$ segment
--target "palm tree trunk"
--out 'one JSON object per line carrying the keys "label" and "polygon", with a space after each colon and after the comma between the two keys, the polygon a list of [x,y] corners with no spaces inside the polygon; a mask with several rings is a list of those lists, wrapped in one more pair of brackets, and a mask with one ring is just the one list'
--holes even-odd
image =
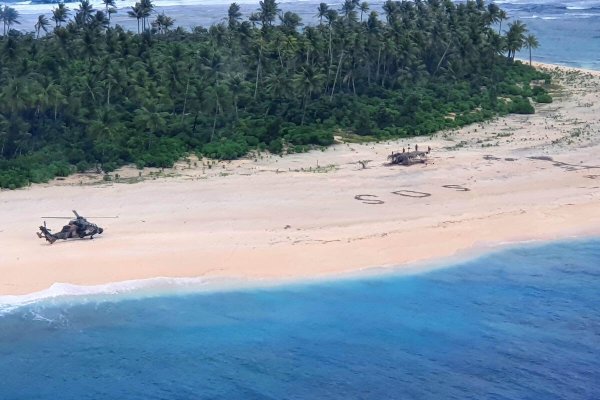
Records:
{"label": "palm tree trunk", "polygon": [[183,109],[182,112],[181,121],[182,123],[184,119],[186,106],[187,102],[188,93],[189,87],[190,77],[188,74],[188,77],[186,85],[186,89],[184,99]]}
{"label": "palm tree trunk", "polygon": [[192,135],[195,135],[197,123],[197,121],[200,111],[199,111],[197,112],[196,112],[193,124],[192,131]]}
{"label": "palm tree trunk", "polygon": [[110,106],[110,98],[111,86],[111,82],[109,81],[107,92],[107,106]]}
{"label": "palm tree trunk", "polygon": [[255,84],[254,99],[256,99],[258,90],[258,84],[260,71],[260,67],[261,53],[262,49],[259,49],[259,51],[257,63],[257,71]]}
{"label": "palm tree trunk", "polygon": [[[86,82],[86,85],[91,95],[92,99],[95,105],[96,102],[96,99],[92,89],[89,84],[90,83]],[[91,62],[91,57],[90,60]]]}
{"label": "palm tree trunk", "polygon": [[278,48],[278,58],[279,58],[282,69],[284,69],[284,65],[283,60],[281,56],[281,51],[279,47]]}
{"label": "palm tree trunk", "polygon": [[332,42],[332,26],[330,23],[329,28],[329,48],[328,50],[330,58],[329,66],[327,72],[327,81],[325,90],[327,93],[329,82],[330,74],[333,63]]}
{"label": "palm tree trunk", "polygon": [[213,139],[216,129],[217,116],[220,108],[219,99],[218,93],[216,93],[216,97],[215,112],[214,116],[213,125],[210,141],[211,143],[213,140]]}
{"label": "palm tree trunk", "polygon": [[305,115],[306,111],[307,101],[307,93],[306,91],[303,100],[303,112],[301,122],[301,127],[304,123]]}
{"label": "palm tree trunk", "polygon": [[333,84],[330,99],[331,102],[332,100],[337,80],[341,68],[341,64],[344,56],[344,51],[342,50],[340,57]]}
{"label": "palm tree trunk", "polygon": [[450,46],[450,43],[452,42],[449,41],[445,50],[443,54],[438,63],[433,75],[435,76],[441,65],[445,57]]}
{"label": "palm tree trunk", "polygon": [[211,142],[213,141],[214,133],[215,135],[217,117],[218,113],[218,102],[217,105],[215,107],[215,112],[214,116],[213,123],[212,131],[210,141]]}
{"label": "palm tree trunk", "polygon": [[332,46],[332,27],[330,24],[329,29],[329,49],[330,63],[330,67],[333,63],[333,59]]}
{"label": "palm tree trunk", "polygon": [[529,47],[529,56],[530,66],[532,66],[532,50],[530,45]]}
{"label": "palm tree trunk", "polygon": [[376,83],[379,79],[380,64],[381,54],[381,45],[378,50],[377,67],[375,79]]}
{"label": "palm tree trunk", "polygon": [[387,61],[384,66],[383,75],[382,74],[381,84],[382,88],[385,88],[385,81],[387,76],[388,70],[388,66]]}

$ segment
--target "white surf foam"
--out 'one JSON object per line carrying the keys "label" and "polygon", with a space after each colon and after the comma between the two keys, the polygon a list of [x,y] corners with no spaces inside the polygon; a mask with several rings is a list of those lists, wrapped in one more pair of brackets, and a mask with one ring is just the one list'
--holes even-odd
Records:
{"label": "white surf foam", "polygon": [[[288,283],[301,283],[305,279],[252,279],[229,277],[192,277],[186,278],[156,277],[144,279],[131,280],[95,285],[79,285],[67,283],[55,283],[49,288],[33,293],[21,295],[0,295],[0,316],[5,315],[26,306],[57,306],[71,304],[84,304],[90,302],[111,302],[132,299],[140,299],[171,295],[180,295],[254,289],[273,287]],[[306,278],[306,282],[321,279]]]}
{"label": "white surf foam", "polygon": [[66,283],[56,283],[47,289],[25,295],[8,295],[0,296],[0,315],[13,311],[21,307],[37,303],[48,302],[52,303],[74,301],[97,300],[112,298],[117,295],[119,300],[125,297],[135,298],[156,296],[171,291],[175,292],[197,290],[210,287],[216,287],[218,281],[211,281],[205,278],[176,278],[158,277],[146,279],[133,280],[97,285],[78,285]]}

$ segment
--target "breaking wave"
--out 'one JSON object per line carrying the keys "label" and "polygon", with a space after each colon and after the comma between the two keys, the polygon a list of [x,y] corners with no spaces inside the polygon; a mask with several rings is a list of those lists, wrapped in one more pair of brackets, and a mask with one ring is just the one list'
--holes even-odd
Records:
{"label": "breaking wave", "polygon": [[216,279],[198,278],[176,278],[158,277],[156,278],[142,279],[95,285],[78,285],[66,283],[56,283],[47,289],[25,295],[6,295],[0,296],[0,316],[11,312],[25,306],[43,302],[49,305],[72,302],[99,301],[113,299],[115,295],[120,299],[127,298],[140,298],[160,296],[166,293],[175,293],[206,290],[216,287],[219,283]]}

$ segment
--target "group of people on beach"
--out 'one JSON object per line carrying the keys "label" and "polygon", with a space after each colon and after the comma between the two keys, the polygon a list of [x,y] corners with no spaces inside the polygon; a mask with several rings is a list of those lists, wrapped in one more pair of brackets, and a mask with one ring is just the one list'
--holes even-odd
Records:
{"label": "group of people on beach", "polygon": [[[427,152],[425,153],[429,154],[431,150],[431,147],[429,146],[427,146]],[[418,144],[415,144],[415,152],[418,152]],[[403,153],[407,152],[406,151],[406,148],[403,147],[402,152]],[[408,148],[409,153],[411,147],[409,143]]]}

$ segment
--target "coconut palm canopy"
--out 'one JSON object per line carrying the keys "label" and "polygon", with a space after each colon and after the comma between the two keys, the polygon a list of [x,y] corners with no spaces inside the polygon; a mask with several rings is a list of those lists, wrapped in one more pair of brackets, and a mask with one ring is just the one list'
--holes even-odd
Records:
{"label": "coconut palm canopy", "polygon": [[274,153],[301,151],[333,143],[333,132],[352,133],[374,139],[422,134],[483,120],[505,112],[534,112],[528,98],[545,90],[538,86],[533,94],[527,82],[548,77],[512,59],[516,51],[526,45],[534,49],[533,41],[526,42],[526,26],[514,21],[507,34],[499,34],[496,25],[507,17],[496,5],[487,6],[481,1],[456,4],[449,0],[385,2],[381,16],[366,3],[348,0],[336,8],[321,3],[310,26],[295,13],[282,11],[274,0],[263,0],[255,13],[244,19],[237,4],[232,4],[223,23],[189,32],[181,28],[173,29],[174,19],[155,11],[151,0],[142,0],[127,12],[138,21],[139,34],[110,24],[112,1],[105,1],[103,10],[95,10],[88,0],[84,0],[71,10],[61,3],[54,9],[52,28],[45,17],[38,20],[33,34],[23,34],[10,29],[18,22],[18,13],[6,6],[2,8],[3,35],[0,41],[0,186],[13,188],[94,167],[109,171],[127,162],[142,166],[168,166],[190,151],[222,159],[238,158],[252,149],[267,149]]}

